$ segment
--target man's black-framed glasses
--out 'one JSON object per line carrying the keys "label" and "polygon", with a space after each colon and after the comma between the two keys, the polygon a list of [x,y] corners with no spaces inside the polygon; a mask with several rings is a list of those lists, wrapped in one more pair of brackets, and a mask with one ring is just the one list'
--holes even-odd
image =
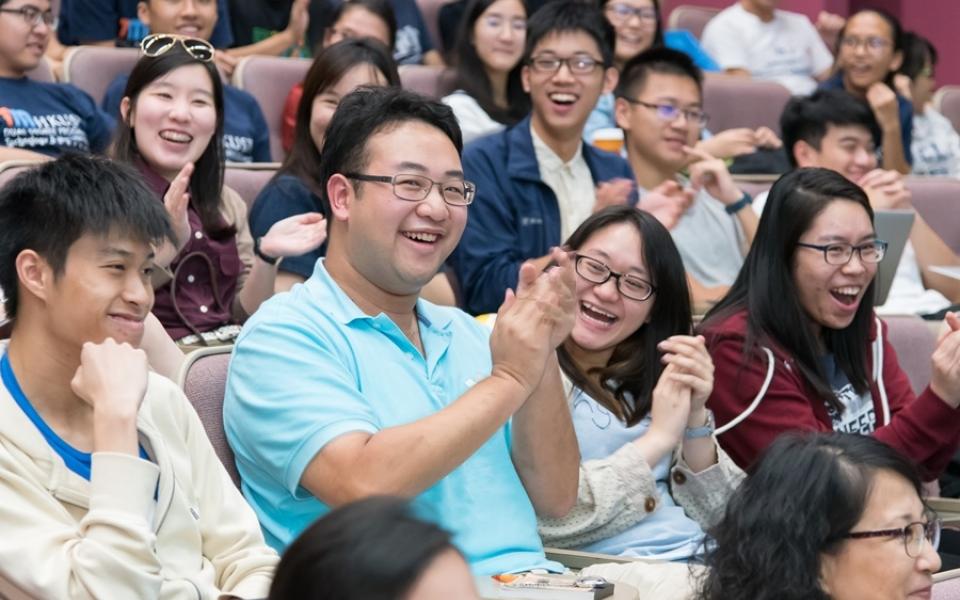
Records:
{"label": "man's black-framed glasses", "polygon": [[476,187],[474,183],[460,179],[452,179],[441,181],[435,181],[425,175],[400,173],[392,176],[355,173],[345,173],[345,177],[359,181],[381,183],[388,183],[392,185],[394,195],[399,199],[416,202],[426,199],[433,187],[437,186],[444,201],[448,204],[455,206],[465,206],[470,204],[475,197]]}
{"label": "man's black-framed glasses", "polygon": [[855,245],[844,243],[837,243],[822,245],[798,242],[797,246],[821,251],[826,263],[837,266],[846,265],[851,259],[855,250],[858,254],[862,263],[877,264],[884,258],[888,243],[881,240],[874,240],[860,245]]}
{"label": "man's black-framed glasses", "polygon": [[544,73],[556,74],[565,63],[571,73],[575,75],[587,75],[593,73],[597,67],[603,65],[602,61],[598,60],[587,54],[577,54],[563,58],[550,54],[534,56],[530,58],[528,63],[533,70]]}
{"label": "man's black-framed glasses", "polygon": [[656,288],[649,282],[635,275],[615,272],[602,262],[592,257],[581,254],[575,254],[575,269],[578,275],[593,284],[600,285],[608,281],[611,277],[615,279],[617,288],[624,297],[638,301],[645,301],[654,293]]}

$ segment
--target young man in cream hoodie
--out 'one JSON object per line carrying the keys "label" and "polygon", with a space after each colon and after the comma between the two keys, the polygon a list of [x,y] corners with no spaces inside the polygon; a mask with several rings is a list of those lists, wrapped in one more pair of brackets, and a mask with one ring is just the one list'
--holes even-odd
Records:
{"label": "young man in cream hoodie", "polygon": [[102,159],[71,155],[22,173],[0,191],[0,285],[6,292],[5,309],[14,322],[10,342],[0,349],[0,571],[17,586],[35,597],[171,599],[260,598],[267,595],[277,557],[264,543],[257,520],[219,462],[197,416],[180,390],[170,381],[149,372],[145,353],[137,348],[154,298],[149,276],[153,267],[153,245],[172,235],[162,206],[130,170]]}

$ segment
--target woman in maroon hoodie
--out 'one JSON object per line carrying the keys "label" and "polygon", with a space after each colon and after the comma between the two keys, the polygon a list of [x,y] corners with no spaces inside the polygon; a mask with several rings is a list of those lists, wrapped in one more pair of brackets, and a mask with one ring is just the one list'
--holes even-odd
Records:
{"label": "woman in maroon hoodie", "polygon": [[786,431],[837,431],[874,435],[921,465],[927,478],[933,478],[944,468],[960,442],[960,320],[952,314],[947,318],[951,331],[940,339],[932,358],[931,384],[916,397],[886,336],[886,325],[873,313],[874,277],[887,245],[874,234],[872,209],[863,190],[835,172],[823,169],[800,169],[781,177],[772,189],[753,244],[738,277],[727,296],[708,313],[701,327],[718,374],[708,406],[715,414],[721,446],[743,467],[749,466],[777,436]]}

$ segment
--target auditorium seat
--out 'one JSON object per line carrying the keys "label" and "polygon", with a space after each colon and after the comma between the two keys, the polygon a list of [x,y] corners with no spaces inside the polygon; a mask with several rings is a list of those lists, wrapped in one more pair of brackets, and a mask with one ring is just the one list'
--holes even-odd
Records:
{"label": "auditorium seat", "polygon": [[129,74],[140,57],[140,50],[136,48],[124,48],[89,46],[79,46],[68,53],[63,66],[64,82],[70,83],[89,94],[99,106],[109,85],[118,75]]}
{"label": "auditorium seat", "polygon": [[289,58],[259,55],[246,57],[240,60],[232,76],[232,85],[250,93],[258,102],[268,125],[271,153],[274,160],[281,160],[287,155],[282,146],[281,135],[283,109],[289,92],[295,84],[302,82],[311,64],[310,59],[298,58]]}
{"label": "auditorium seat", "polygon": [[909,315],[883,316],[888,328],[888,338],[897,355],[899,364],[909,378],[914,392],[918,394],[924,390],[929,383],[932,369],[931,362],[931,357],[936,346],[936,337],[927,322],[917,316]]}
{"label": "auditorium seat", "polygon": [[768,127],[779,134],[779,118],[791,95],[788,89],[776,83],[765,81],[731,77],[715,77],[704,80],[704,110],[709,117],[707,128],[714,133],[737,127],[745,127],[756,128],[762,126]]}
{"label": "auditorium seat", "polygon": [[673,9],[669,16],[667,23],[667,29],[679,29],[688,31],[699,39],[706,25],[714,16],[720,12],[720,9],[711,7],[687,5],[680,5]]}
{"label": "auditorium seat", "polygon": [[950,571],[934,574],[934,584],[932,590],[932,600],[960,600],[960,569],[955,569]]}
{"label": "auditorium seat", "polygon": [[934,95],[932,100],[934,107],[951,121],[955,130],[960,131],[960,86],[954,85],[947,85],[940,88]]}
{"label": "auditorium seat", "polygon": [[239,488],[240,478],[235,464],[234,455],[226,440],[223,423],[222,412],[229,363],[233,345],[205,348],[192,351],[185,358],[177,378],[177,382],[197,412],[212,445],[235,485]]}
{"label": "auditorium seat", "polygon": [[279,163],[238,163],[229,165],[225,170],[224,183],[238,193],[246,204],[248,212],[260,192],[267,183],[274,175],[279,167]]}
{"label": "auditorium seat", "polygon": [[453,69],[433,66],[415,65],[400,65],[399,72],[402,87],[434,99],[439,99],[453,92],[455,88],[456,73]]}
{"label": "auditorium seat", "polygon": [[912,193],[912,202],[917,211],[931,227],[955,253],[960,253],[960,180],[944,177],[908,177],[905,182]]}

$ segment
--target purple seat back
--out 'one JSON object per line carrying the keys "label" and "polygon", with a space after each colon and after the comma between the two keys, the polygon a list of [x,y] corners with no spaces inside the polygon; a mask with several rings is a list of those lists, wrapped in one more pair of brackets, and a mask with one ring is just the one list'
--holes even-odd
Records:
{"label": "purple seat back", "polygon": [[955,130],[960,131],[960,86],[952,85],[948,85],[940,88],[935,94],[933,98],[934,107],[951,121]]}
{"label": "purple seat back", "polygon": [[225,185],[236,191],[244,201],[249,211],[260,192],[270,179],[275,175],[277,167],[267,168],[245,168],[241,165],[230,165],[225,170]]}
{"label": "purple seat back", "polygon": [[271,155],[275,161],[281,161],[286,157],[281,138],[283,110],[288,94],[293,86],[302,82],[311,64],[310,59],[267,56],[250,56],[241,60],[234,71],[232,79],[233,85],[250,93],[257,100],[268,126],[270,143]]}
{"label": "purple seat back", "polygon": [[670,29],[680,29],[688,31],[699,39],[707,23],[720,12],[720,9],[711,7],[687,5],[680,5],[673,9],[668,19],[667,27]]}
{"label": "purple seat back", "polygon": [[440,67],[419,65],[402,65],[399,70],[402,87],[434,99],[438,99],[453,92],[455,88],[456,72],[452,69]]}
{"label": "purple seat back", "polygon": [[791,94],[788,89],[776,83],[766,81],[729,77],[709,78],[704,81],[704,110],[709,116],[708,129],[715,134],[730,128],[745,127],[754,128],[765,126],[779,133],[779,118]]}
{"label": "purple seat back", "polygon": [[955,253],[960,253],[960,180],[943,177],[909,177],[906,184],[912,193],[912,202],[918,213]]}
{"label": "purple seat back", "polygon": [[240,484],[240,478],[235,464],[234,455],[226,440],[223,422],[222,410],[229,363],[231,357],[232,345],[195,350],[186,356],[177,381],[199,416],[208,437],[221,462],[238,488]]}
{"label": "purple seat back", "polygon": [[79,46],[69,52],[64,62],[64,81],[70,83],[89,94],[98,105],[102,102],[107,88],[117,76],[130,73],[141,55],[138,48],[121,48],[90,46]]}

